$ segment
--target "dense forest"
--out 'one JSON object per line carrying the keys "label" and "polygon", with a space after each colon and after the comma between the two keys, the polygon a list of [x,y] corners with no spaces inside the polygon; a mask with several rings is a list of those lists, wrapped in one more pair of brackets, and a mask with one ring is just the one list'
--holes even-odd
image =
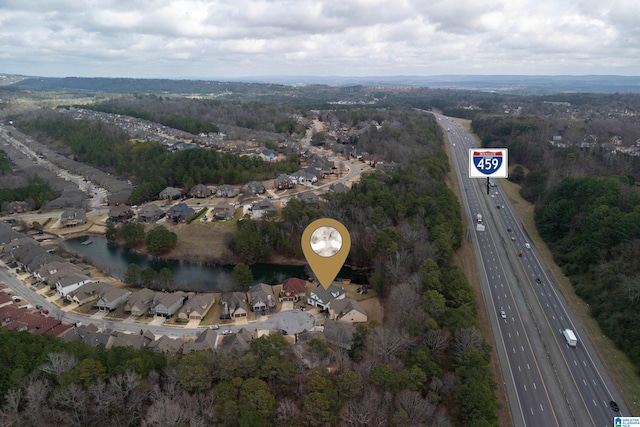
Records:
{"label": "dense forest", "polygon": [[588,303],[592,314],[603,330],[629,356],[640,374],[640,316],[638,308],[640,301],[640,189],[629,186],[626,179],[599,177],[570,178],[564,179],[559,186],[545,195],[536,213],[536,222],[541,234],[550,245],[557,263],[570,278],[578,295]]}
{"label": "dense forest", "polygon": [[34,176],[30,178],[27,186],[15,188],[0,188],[0,205],[4,209],[5,204],[14,201],[24,201],[28,203],[31,209],[40,209],[43,203],[49,200],[53,200],[55,197],[52,190],[42,179],[37,176]]}

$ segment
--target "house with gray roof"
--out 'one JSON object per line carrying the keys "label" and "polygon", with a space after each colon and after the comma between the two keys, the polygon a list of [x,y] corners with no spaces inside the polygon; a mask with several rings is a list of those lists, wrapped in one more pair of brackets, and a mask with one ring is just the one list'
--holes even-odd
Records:
{"label": "house with gray roof", "polygon": [[119,306],[125,303],[132,292],[125,289],[110,286],[110,287],[106,289],[98,296],[95,306],[101,310],[112,311],[116,309]]}
{"label": "house with gray roof", "polygon": [[178,314],[178,318],[186,320],[202,320],[211,309],[215,302],[215,295],[212,293],[202,293],[189,297]]}
{"label": "house with gray roof", "polygon": [[274,180],[274,189],[278,190],[289,189],[293,188],[295,184],[291,177],[289,175],[285,174],[279,174]]}
{"label": "house with gray roof", "polygon": [[153,203],[148,204],[143,206],[139,209],[138,214],[138,222],[147,223],[154,223],[160,219],[164,216],[163,210]]}
{"label": "house with gray roof", "polygon": [[276,208],[271,201],[267,199],[264,199],[252,205],[251,209],[252,213],[252,216],[254,219],[261,218],[268,213],[276,213]]}
{"label": "house with gray roof", "polygon": [[243,190],[250,194],[255,194],[253,195],[261,194],[265,193],[266,189],[264,185],[261,182],[257,181],[250,181],[243,186]]}
{"label": "house with gray roof", "polygon": [[139,291],[134,292],[130,295],[125,304],[124,310],[134,316],[141,316],[150,310],[152,304],[154,300],[156,292],[147,288],[144,288]]}
{"label": "house with gray roof", "polygon": [[159,198],[161,199],[168,200],[172,200],[180,198],[182,195],[182,191],[177,188],[168,186],[159,193]]}
{"label": "house with gray roof", "polygon": [[213,208],[213,217],[217,220],[223,221],[226,220],[233,219],[235,215],[235,207],[229,203],[224,201],[220,201]]}
{"label": "house with gray roof", "polygon": [[204,198],[209,197],[212,193],[210,189],[206,186],[203,184],[197,184],[193,187],[192,187],[189,193],[191,197],[200,198]]}
{"label": "house with gray roof", "polygon": [[329,319],[336,320],[341,322],[356,323],[362,323],[368,320],[367,312],[360,302],[347,298],[342,299],[335,299],[329,302]]}
{"label": "house with gray roof", "polygon": [[330,343],[348,350],[352,347],[353,336],[357,328],[352,323],[339,322],[335,320],[327,319],[325,322],[323,331],[326,341]]}
{"label": "house with gray roof", "polygon": [[166,353],[177,353],[181,352],[183,347],[184,343],[181,339],[176,339],[170,338],[166,335],[162,335],[161,337],[149,343],[146,348]]}
{"label": "house with gray roof", "polygon": [[178,292],[170,293],[157,292],[152,303],[150,310],[151,314],[168,318],[174,315],[182,306],[186,298],[183,292],[179,291]]}
{"label": "house with gray roof", "polygon": [[63,211],[60,217],[60,224],[67,227],[79,225],[82,225],[86,223],[86,214],[85,209],[73,208],[71,209],[67,209]]}
{"label": "house with gray roof", "polygon": [[307,304],[323,309],[327,309],[330,302],[337,299],[343,299],[346,297],[346,293],[345,288],[339,287],[332,283],[326,290],[320,283],[314,290],[311,291],[309,296],[307,299]]}
{"label": "house with gray roof", "polygon": [[232,198],[237,196],[239,194],[239,190],[235,187],[231,185],[227,184],[224,184],[219,186],[216,190],[216,197]]}
{"label": "house with gray roof", "polygon": [[190,217],[195,214],[195,210],[190,207],[184,203],[179,203],[170,207],[167,213],[167,221],[175,224],[186,221]]}
{"label": "house with gray roof", "polygon": [[244,292],[227,292],[222,294],[220,301],[222,308],[220,316],[220,319],[226,319],[247,317],[248,313],[248,307],[246,295]]}
{"label": "house with gray roof", "polygon": [[236,333],[223,336],[221,346],[221,350],[224,354],[231,355],[235,354],[240,355],[245,353],[249,349],[252,342],[254,338],[253,333],[244,328]]}
{"label": "house with gray roof", "polygon": [[184,343],[182,349],[183,355],[193,351],[205,351],[209,350],[213,351],[216,347],[218,336],[218,332],[207,328],[194,340]]}
{"label": "house with gray roof", "polygon": [[55,284],[57,292],[64,298],[78,289],[84,285],[90,283],[99,283],[99,280],[95,279],[83,274],[76,273],[72,273],[68,275],[60,278]]}
{"label": "house with gray roof", "polygon": [[264,283],[259,283],[254,285],[249,288],[250,303],[253,311],[262,311],[269,310],[275,307],[275,302],[273,290],[271,286]]}

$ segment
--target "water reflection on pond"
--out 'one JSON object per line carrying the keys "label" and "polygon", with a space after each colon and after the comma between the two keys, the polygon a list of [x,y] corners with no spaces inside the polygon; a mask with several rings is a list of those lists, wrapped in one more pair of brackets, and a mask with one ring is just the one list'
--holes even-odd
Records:
{"label": "water reflection on pond", "polygon": [[[137,264],[142,270],[150,266],[157,272],[166,267],[171,270],[174,276],[175,288],[179,289],[199,291],[228,291],[234,288],[231,276],[234,266],[205,265],[161,259],[142,254],[110,243],[103,237],[92,236],[71,239],[64,242],[64,246],[68,251],[86,259],[101,270],[108,274],[121,280],[130,264]],[[254,283],[279,284],[288,277],[309,278],[309,273],[305,266],[293,265],[255,264],[250,266],[254,279]],[[349,269],[344,268],[338,275],[343,278],[351,278],[351,273]]]}

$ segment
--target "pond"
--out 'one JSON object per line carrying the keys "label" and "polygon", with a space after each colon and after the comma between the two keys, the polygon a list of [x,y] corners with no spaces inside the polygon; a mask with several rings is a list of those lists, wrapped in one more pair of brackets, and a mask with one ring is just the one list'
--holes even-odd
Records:
{"label": "pond", "polygon": [[[166,267],[173,272],[175,284],[172,288],[185,290],[215,292],[229,291],[235,289],[231,277],[233,266],[223,265],[207,265],[161,259],[144,254],[110,243],[104,237],[88,236],[65,240],[63,245],[67,251],[85,259],[107,274],[121,280],[130,264],[137,264],[142,270],[150,266],[157,272]],[[311,275],[306,266],[294,265],[254,264],[250,266],[255,283],[280,284],[287,278],[294,277],[306,279]],[[343,278],[352,278],[353,273],[347,268],[343,268],[337,276]]]}

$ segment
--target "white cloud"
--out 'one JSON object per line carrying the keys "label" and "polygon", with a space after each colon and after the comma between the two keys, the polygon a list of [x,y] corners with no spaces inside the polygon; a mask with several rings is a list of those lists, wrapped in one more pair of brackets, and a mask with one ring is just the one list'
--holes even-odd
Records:
{"label": "white cloud", "polygon": [[640,28],[637,24],[640,8],[638,0],[444,0],[270,0],[107,0],[92,2],[77,0],[55,0],[44,2],[26,2],[22,0],[4,0],[0,5],[0,72],[40,75],[132,76],[175,77],[185,76],[216,77],[269,74],[334,74],[351,75],[472,73],[517,74],[636,74],[640,66]]}

